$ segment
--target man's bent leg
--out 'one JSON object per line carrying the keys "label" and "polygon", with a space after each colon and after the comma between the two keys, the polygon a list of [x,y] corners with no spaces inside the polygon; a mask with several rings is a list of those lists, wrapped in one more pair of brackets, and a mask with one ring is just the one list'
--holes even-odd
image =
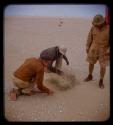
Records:
{"label": "man's bent leg", "polygon": [[33,82],[29,83],[29,86],[26,88],[22,89],[22,94],[28,95],[32,95],[33,94],[33,90],[35,85],[35,81],[31,81]]}
{"label": "man's bent leg", "polygon": [[12,96],[13,98],[15,93],[15,98],[23,94],[23,90],[29,87],[29,82],[26,82],[22,80],[17,78],[18,77],[13,76],[13,82],[14,84],[17,88],[18,89],[14,89],[9,92],[14,94],[9,94],[11,95],[9,96],[14,95]]}

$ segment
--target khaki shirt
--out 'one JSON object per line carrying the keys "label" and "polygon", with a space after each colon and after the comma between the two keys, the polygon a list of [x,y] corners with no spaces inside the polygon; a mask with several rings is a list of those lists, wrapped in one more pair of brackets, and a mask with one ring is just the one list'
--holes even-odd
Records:
{"label": "khaki shirt", "polygon": [[32,80],[36,82],[38,86],[40,84],[41,85],[43,81],[44,73],[44,66],[41,61],[40,59],[32,58],[28,58],[30,59],[26,59],[24,63],[14,72],[14,76],[24,81],[31,82]]}
{"label": "khaki shirt", "polygon": [[105,55],[107,51],[109,48],[109,27],[110,26],[106,25],[104,26],[100,29],[96,28],[98,27],[93,26],[90,31],[88,35],[87,44],[86,43],[86,48],[89,49],[88,56],[91,57],[95,57],[101,55]]}

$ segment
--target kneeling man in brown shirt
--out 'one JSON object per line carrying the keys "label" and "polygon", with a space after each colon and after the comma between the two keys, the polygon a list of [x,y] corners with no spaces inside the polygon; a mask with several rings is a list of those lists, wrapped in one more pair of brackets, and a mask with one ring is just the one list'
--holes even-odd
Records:
{"label": "kneeling man in brown shirt", "polygon": [[42,92],[49,94],[51,94],[54,92],[48,88],[47,87],[43,85],[44,71],[44,67],[47,67],[51,61],[47,60],[46,60],[39,58],[38,59],[33,57],[33,58],[26,59],[24,63],[14,72],[13,77],[13,81],[14,85],[19,89],[15,90],[16,89],[11,90],[10,94],[11,100],[16,100],[19,95],[23,94],[32,95],[32,89],[35,84],[36,84],[37,88]]}

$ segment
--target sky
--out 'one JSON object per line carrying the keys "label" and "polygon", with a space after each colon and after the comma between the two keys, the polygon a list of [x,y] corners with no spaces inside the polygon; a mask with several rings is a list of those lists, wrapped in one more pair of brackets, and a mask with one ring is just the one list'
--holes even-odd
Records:
{"label": "sky", "polygon": [[10,5],[6,6],[6,8],[4,10],[4,15],[7,16],[42,16],[63,17],[92,17],[96,15],[97,14],[103,14],[101,15],[105,16],[106,5],[102,4],[82,4],[84,5],[80,4],[79,5],[75,4],[71,4],[73,5],[69,4],[67,5],[63,4],[65,5],[57,4],[51,4],[53,5],[47,4],[49,5],[45,4],[47,5]]}

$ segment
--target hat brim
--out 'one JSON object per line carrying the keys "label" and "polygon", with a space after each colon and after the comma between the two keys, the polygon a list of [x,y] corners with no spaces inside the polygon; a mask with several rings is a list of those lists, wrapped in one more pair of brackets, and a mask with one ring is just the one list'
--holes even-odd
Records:
{"label": "hat brim", "polygon": [[102,21],[97,23],[96,22],[92,22],[93,25],[97,26],[101,25],[105,23],[105,20]]}

